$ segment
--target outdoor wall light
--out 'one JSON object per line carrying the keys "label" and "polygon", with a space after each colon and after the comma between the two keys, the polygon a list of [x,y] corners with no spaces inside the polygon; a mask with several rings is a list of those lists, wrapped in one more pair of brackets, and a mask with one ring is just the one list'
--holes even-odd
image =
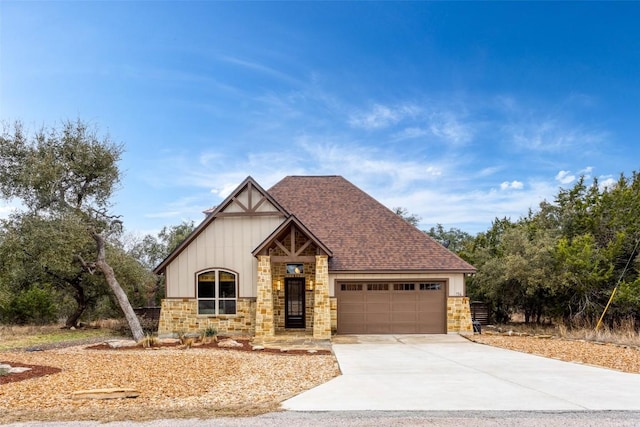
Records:
{"label": "outdoor wall light", "polygon": [[309,280],[308,289],[309,291],[313,291],[313,284],[314,286],[313,280]]}
{"label": "outdoor wall light", "polygon": [[281,282],[282,281],[278,280],[276,282],[276,290],[279,291],[281,290]]}

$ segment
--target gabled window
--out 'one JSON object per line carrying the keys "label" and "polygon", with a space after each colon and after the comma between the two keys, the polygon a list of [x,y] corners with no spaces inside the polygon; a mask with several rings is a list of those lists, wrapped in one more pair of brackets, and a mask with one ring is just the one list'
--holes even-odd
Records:
{"label": "gabled window", "polygon": [[238,283],[236,274],[229,271],[218,269],[214,269],[197,274],[197,281],[198,314],[213,315],[221,315],[236,314],[237,290]]}

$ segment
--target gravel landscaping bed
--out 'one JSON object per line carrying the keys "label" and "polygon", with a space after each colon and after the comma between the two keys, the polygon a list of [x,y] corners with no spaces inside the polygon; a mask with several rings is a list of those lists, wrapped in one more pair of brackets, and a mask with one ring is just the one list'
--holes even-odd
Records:
{"label": "gravel landscaping bed", "polygon": [[[69,420],[90,420],[109,421],[254,415],[279,410],[279,402],[340,375],[334,355],[317,353],[285,353],[207,348],[180,349],[176,347],[153,349],[104,350],[87,348],[86,345],[32,352],[0,352],[0,361],[16,366],[35,366],[37,371],[25,375],[26,380],[8,380],[13,374],[0,378],[0,412],[4,423],[34,420],[64,421]],[[633,347],[548,337],[495,335],[483,335],[469,337],[475,342],[572,362],[588,364],[633,373],[640,373],[640,349]],[[76,390],[130,387],[141,393],[137,398],[101,400],[75,400],[70,397]]]}
{"label": "gravel landscaping bed", "polygon": [[470,336],[471,341],[517,351],[529,353],[570,362],[579,363],[612,369],[630,373],[640,373],[640,350],[634,347],[611,344],[590,342],[579,340],[569,340],[548,336],[484,335]]}
{"label": "gravel landscaping bed", "polygon": [[[60,372],[21,381],[0,384],[0,411],[3,423],[33,420],[143,420],[161,418],[207,417],[226,415],[249,415],[278,410],[281,401],[324,382],[338,375],[339,371],[334,355],[316,354],[283,354],[196,348],[186,349],[170,348],[126,351],[90,350],[78,346],[37,352],[0,352],[0,360],[15,365],[37,365],[60,369]],[[112,388],[133,388],[141,393],[138,398],[99,400],[72,400],[72,393],[78,390]]]}

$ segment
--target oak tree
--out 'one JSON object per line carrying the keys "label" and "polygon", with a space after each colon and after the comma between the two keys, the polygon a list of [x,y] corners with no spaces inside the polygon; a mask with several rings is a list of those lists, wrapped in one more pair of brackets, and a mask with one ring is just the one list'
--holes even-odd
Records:
{"label": "oak tree", "polygon": [[110,199],[120,181],[120,172],[117,164],[123,152],[123,146],[112,142],[108,136],[102,137],[81,120],[63,122],[61,129],[43,128],[30,135],[19,121],[11,127],[5,126],[0,137],[0,195],[8,199],[18,199],[28,213],[45,218],[61,218],[77,220],[95,243],[91,260],[84,253],[73,253],[75,259],[89,274],[102,273],[123,312],[135,340],[144,338],[144,333],[125,292],[118,282],[114,270],[107,260],[106,249],[110,236],[121,231],[123,222],[111,212]]}

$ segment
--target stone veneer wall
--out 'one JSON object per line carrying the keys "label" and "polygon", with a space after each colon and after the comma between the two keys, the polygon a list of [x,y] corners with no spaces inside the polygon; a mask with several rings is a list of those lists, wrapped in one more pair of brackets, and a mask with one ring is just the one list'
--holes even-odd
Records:
{"label": "stone veneer wall", "polygon": [[329,292],[328,256],[324,255],[316,255],[316,261],[314,294],[313,329],[313,335],[314,339],[331,339],[331,316]]}
{"label": "stone veneer wall", "polygon": [[271,266],[271,260],[269,256],[258,256],[257,298],[256,299],[255,335],[259,338],[272,337],[275,335],[274,320],[274,315],[273,288]]}
{"label": "stone veneer wall", "polygon": [[473,333],[473,329],[470,305],[470,301],[468,297],[447,297],[447,332],[468,333]]}
{"label": "stone veneer wall", "polygon": [[331,297],[330,300],[330,308],[331,326],[331,330],[332,334],[336,334],[337,332],[337,298],[335,297]]}
{"label": "stone veneer wall", "polygon": [[210,327],[215,328],[219,334],[242,335],[253,335],[255,331],[255,300],[250,298],[238,298],[236,308],[238,314],[217,316],[197,315],[197,299],[162,299],[158,332],[159,336],[171,335],[178,332],[185,333],[201,333]]}

